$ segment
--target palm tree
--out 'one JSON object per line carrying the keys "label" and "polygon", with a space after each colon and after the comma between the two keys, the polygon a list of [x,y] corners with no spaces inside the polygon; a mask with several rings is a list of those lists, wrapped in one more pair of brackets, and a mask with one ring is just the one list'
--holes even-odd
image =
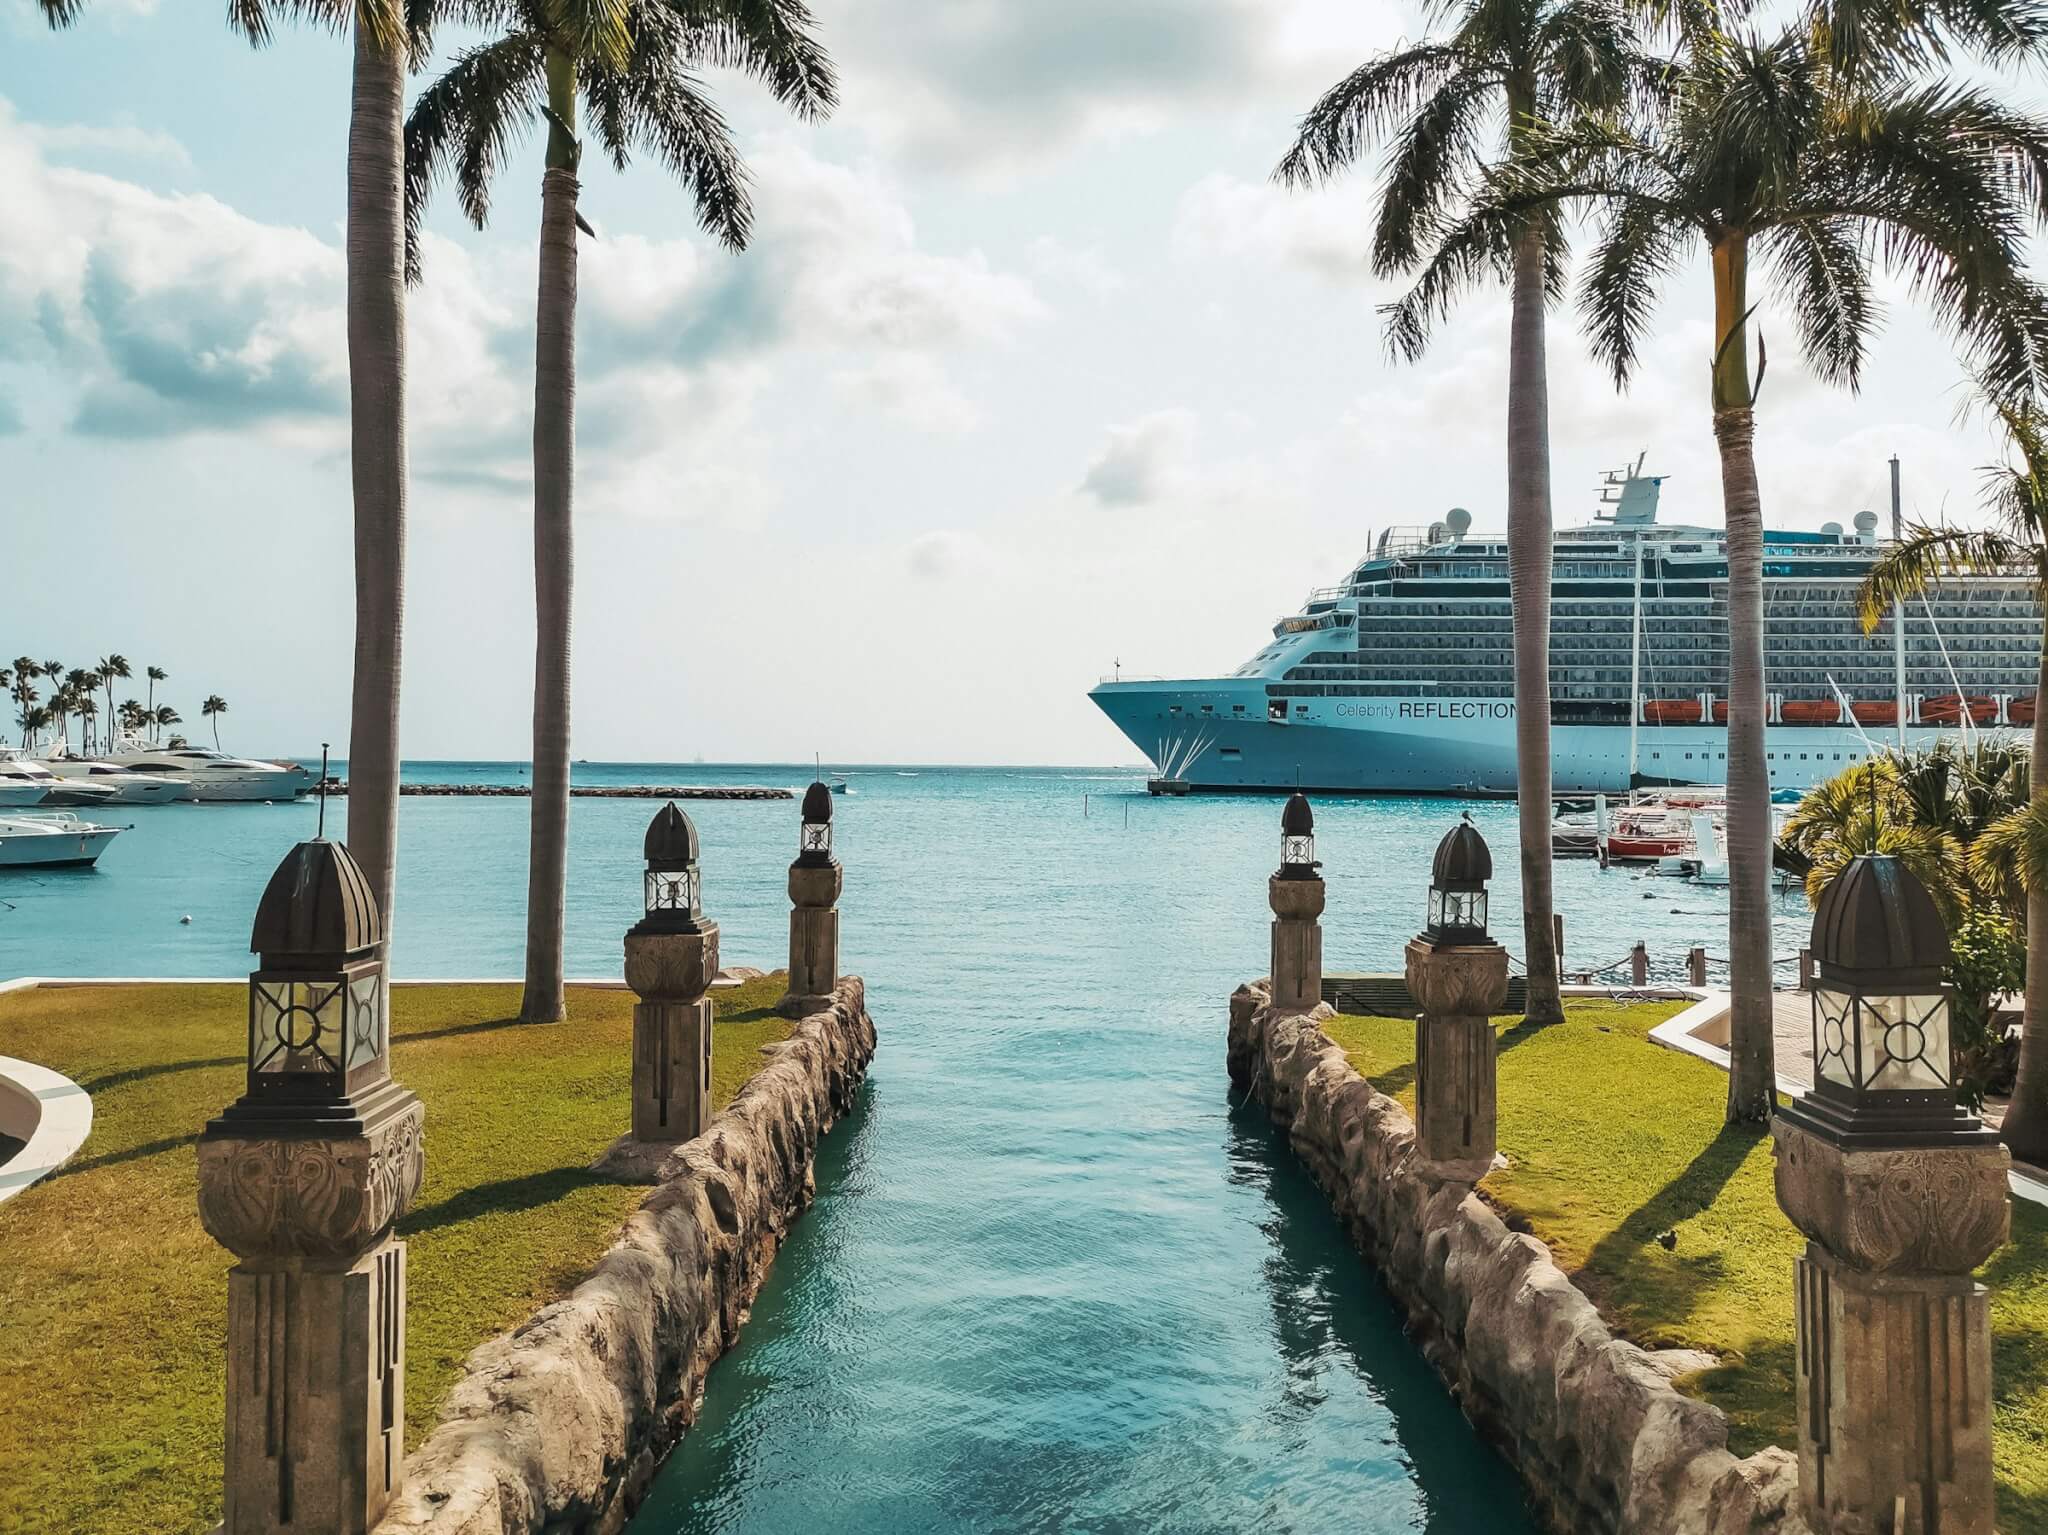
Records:
{"label": "palm tree", "polygon": [[623,170],[635,150],[652,155],[691,189],[700,224],[732,250],[744,248],[752,220],[744,170],[727,126],[696,73],[704,65],[734,66],[756,77],[801,118],[820,116],[836,100],[833,73],[803,0],[506,0],[503,36],[467,52],[416,100],[406,126],[407,218],[416,273],[418,226],[434,182],[451,169],[463,210],[480,229],[488,218],[491,184],[513,136],[539,119],[548,124],[541,204],[534,427],[536,651],[527,946],[521,1019],[541,1023],[566,1017],[562,953],[569,803],[570,635],[573,558],[574,343],[580,187],[579,105],[588,105],[591,129],[613,166]]}
{"label": "palm tree", "polygon": [[[1296,188],[1325,182],[1391,138],[1372,253],[1374,274],[1385,278],[1415,269],[1488,165],[1513,158],[1529,128],[1541,120],[1622,107],[1649,72],[1630,44],[1627,22],[1610,0],[1461,0],[1450,37],[1370,59],[1324,94],[1308,114],[1274,175]],[[1507,417],[1509,574],[1514,642],[1521,885],[1530,1021],[1551,1023],[1562,1019],[1553,925],[1549,640],[1552,549],[1545,308],[1562,270],[1563,244],[1554,206],[1534,208],[1488,228],[1489,248],[1433,256],[1411,296],[1387,308],[1389,345],[1413,362],[1426,348],[1433,317],[1446,312],[1456,292],[1480,280],[1504,280],[1511,292]]]}
{"label": "palm tree", "polygon": [[40,692],[17,673],[13,694],[17,704],[17,721],[22,731],[22,744],[24,748],[34,746],[38,732],[48,724],[48,711],[38,707]]}
{"label": "palm tree", "polygon": [[1634,370],[1661,285],[1698,240],[1711,258],[1715,323],[1709,394],[1722,469],[1729,573],[1728,749],[1731,995],[1730,1120],[1764,1120],[1773,1105],[1769,896],[1769,785],[1764,753],[1762,510],[1754,457],[1754,407],[1765,353],[1751,375],[1749,261],[1753,250],[1768,260],[1775,296],[1789,308],[1811,365],[1823,379],[1856,387],[1875,316],[1870,265],[1875,254],[1906,275],[1998,395],[2014,399],[2041,385],[2048,348],[2048,305],[2024,273],[2024,240],[2048,181],[2048,130],[1979,90],[1910,82],[1887,70],[1861,85],[1832,70],[1810,27],[1795,27],[1769,43],[1750,35],[1701,35],[1671,78],[1667,112],[1638,126],[1609,115],[1534,134],[1527,153],[1500,173],[1470,220],[1445,241],[1468,264],[1488,248],[1490,222],[1569,199],[1591,199],[1603,207],[1600,238],[1582,282],[1579,306],[1595,352],[1624,386]]}
{"label": "palm tree", "polygon": [[156,707],[152,714],[152,721],[158,732],[182,722],[181,715],[171,706],[165,705]]}
{"label": "palm tree", "polygon": [[[1914,527],[1868,572],[1860,597],[1865,631],[1876,628],[1889,604],[1919,594],[1942,576],[1973,571],[2023,572],[2035,587],[2037,601],[2048,607],[2048,417],[2039,405],[2002,399],[1992,390],[1989,403],[2019,461],[1986,469],[1987,500],[1997,524],[1983,529]],[[2000,1135],[2016,1159],[2048,1164],[2048,775],[2035,766],[2048,758],[2048,634],[2043,637],[2025,806],[1999,817],[1979,832],[1971,848],[1971,870],[1987,885],[2024,889],[2026,949],[2024,1017],[2018,1077]]]}
{"label": "palm tree", "polygon": [[128,680],[131,676],[130,664],[124,656],[114,652],[101,660],[99,674],[105,687],[107,698],[107,716],[111,730],[115,711],[114,684],[116,680]]}
{"label": "palm tree", "polygon": [[1883,852],[1898,857],[1925,885],[1948,923],[1955,925],[1968,908],[1966,844],[1958,833],[1922,813],[1930,807],[1907,779],[1919,772],[1919,763],[1878,756],[1849,767],[1809,791],[1786,821],[1780,839],[1811,860],[1804,887],[1810,904],[1818,905],[1821,894],[1857,855]]}
{"label": "palm tree", "polygon": [[154,665],[146,666],[146,674],[148,681],[148,688],[145,703],[145,714],[138,728],[146,728],[150,716],[154,715],[154,687],[157,682],[168,680],[167,671]]}
{"label": "palm tree", "polygon": [[202,716],[211,720],[217,749],[220,748],[218,725],[218,717],[228,711],[228,703],[219,695],[208,695],[202,703]]}
{"label": "palm tree", "polygon": [[[404,229],[404,82],[407,65],[427,57],[434,11],[462,20],[487,20],[509,8],[510,0],[251,0],[233,0],[229,23],[255,47],[270,40],[272,13],[353,28],[354,60],[347,156],[346,325],[349,359],[355,574],[355,638],[349,757],[348,845],[380,903],[387,943],[392,932],[399,765],[398,743],[407,479],[405,424]],[[66,27],[81,14],[86,0],[40,0],[41,10],[51,27]]]}

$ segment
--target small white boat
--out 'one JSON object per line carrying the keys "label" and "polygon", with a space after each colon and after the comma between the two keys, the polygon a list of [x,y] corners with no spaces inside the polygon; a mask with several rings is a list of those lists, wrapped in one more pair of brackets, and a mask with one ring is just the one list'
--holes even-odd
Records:
{"label": "small white boat", "polygon": [[0,814],[0,869],[90,866],[95,863],[106,847],[124,828],[90,823],[67,811],[33,815]]}
{"label": "small white boat", "polygon": [[[116,790],[95,783],[65,780],[52,773],[47,765],[17,748],[0,747],[0,790],[14,789],[16,796],[0,800],[0,804],[11,805],[83,806],[110,803],[116,796]],[[28,792],[36,789],[42,791],[31,799]]]}

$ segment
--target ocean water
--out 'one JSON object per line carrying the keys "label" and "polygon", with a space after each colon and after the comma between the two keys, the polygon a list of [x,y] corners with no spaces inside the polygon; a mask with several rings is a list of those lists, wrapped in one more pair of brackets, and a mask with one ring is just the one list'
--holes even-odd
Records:
{"label": "ocean water", "polygon": [[[1515,1479],[1471,1431],[1402,1334],[1396,1313],[1263,1113],[1230,1106],[1222,1052],[1229,990],[1266,965],[1265,879],[1278,857],[1278,799],[1148,799],[1135,772],[931,768],[852,770],[853,792],[836,800],[844,968],[865,975],[882,1045],[860,1103],[821,1149],[818,1201],[786,1243],[739,1346],[712,1371],[701,1421],[662,1470],[635,1531],[690,1531],[1526,1531]],[[304,804],[142,807],[94,872],[0,875],[0,974],[236,975],[248,969],[248,920],[269,870],[318,815]],[[405,799],[393,969],[400,976],[514,976],[521,966],[527,815],[523,799]],[[1317,834],[1330,888],[1324,947],[1330,969],[1392,969],[1420,920],[1431,850],[1464,807],[1496,848],[1495,914],[1516,912],[1511,805],[1387,799],[1319,804]],[[773,801],[690,805],[704,842],[705,896],[727,963],[780,964],[786,943],[785,871],[796,841],[797,806]],[[1673,963],[1694,942],[1725,951],[1725,896],[1577,861],[1557,866],[1572,963],[1618,959],[1639,936]],[[640,840],[654,803],[582,799],[573,804],[568,943],[572,976],[617,975],[622,931],[637,917]],[[578,766],[578,782],[804,784],[801,767]],[[410,764],[417,781],[519,781],[515,765]],[[1802,904],[1785,898],[1779,952],[1802,941]]]}

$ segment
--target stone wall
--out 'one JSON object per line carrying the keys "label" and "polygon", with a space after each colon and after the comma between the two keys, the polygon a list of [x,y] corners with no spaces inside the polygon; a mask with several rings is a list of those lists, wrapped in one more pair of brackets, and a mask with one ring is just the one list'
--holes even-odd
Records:
{"label": "stone wall", "polygon": [[1726,1421],[1718,1409],[1677,1392],[1669,1378],[1703,1362],[1695,1356],[1663,1357],[1616,1338],[1537,1238],[1511,1231],[1494,1210],[1462,1184],[1433,1186],[1415,1170],[1415,1126],[1399,1104],[1371,1087],[1318,1025],[1332,1010],[1275,1018],[1264,981],[1239,988],[1231,999],[1227,1066],[1233,1083],[1262,1101],[1332,1201],[1348,1230],[1409,1316],[1411,1333],[1474,1423],[1519,1469],[1539,1517],[1560,1531],[1647,1535],[1808,1535],[1798,1511],[1796,1457],[1776,1447],[1739,1461],[1728,1451]]}
{"label": "stone wall", "polygon": [[861,980],[841,979],[828,1009],[807,1016],[705,1134],[681,1146],[662,1168],[663,1179],[626,1223],[615,1243],[571,1294],[473,1352],[438,1425],[409,1460],[405,1486],[378,1526],[378,1535],[511,1535],[515,1532],[617,1532],[640,1500],[658,1463],[695,1419],[707,1370],[734,1342],[790,1223],[812,1200],[814,1155],[819,1138],[850,1106],[877,1044]]}

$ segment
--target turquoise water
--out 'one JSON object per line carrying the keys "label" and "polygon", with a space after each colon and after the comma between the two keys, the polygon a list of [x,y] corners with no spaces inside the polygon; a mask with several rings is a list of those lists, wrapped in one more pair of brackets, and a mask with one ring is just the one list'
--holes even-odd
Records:
{"label": "turquoise water", "polygon": [[[859,1105],[822,1148],[817,1205],[794,1229],[738,1349],[713,1370],[700,1423],[663,1469],[635,1531],[1502,1531],[1528,1530],[1514,1479],[1462,1422],[1316,1191],[1259,1113],[1230,1109],[1222,1061],[1228,992],[1266,967],[1265,878],[1277,858],[1279,802],[1268,799],[1149,800],[1137,775],[1099,771],[927,769],[857,771],[838,807],[845,968],[864,974],[883,1045]],[[0,973],[233,975],[247,970],[248,919],[270,868],[317,814],[303,805],[145,807],[92,873],[0,876]],[[405,799],[394,967],[399,976],[516,975],[521,959],[527,807],[522,800]],[[1319,805],[1317,831],[1331,891],[1325,945],[1329,968],[1391,969],[1420,919],[1430,851],[1460,807],[1438,800],[1371,800]],[[785,872],[797,831],[792,802],[693,805],[705,848],[705,897],[729,963],[780,964],[786,940]],[[1603,963],[1643,936],[1660,955],[1725,944],[1725,898],[1582,863],[1558,866],[1559,900],[1576,953]],[[574,803],[568,933],[571,975],[617,975],[620,933],[635,918],[646,801],[583,799]],[[579,781],[802,784],[801,768],[579,767]],[[1514,912],[1512,807],[1470,806],[1502,863],[1494,910]],[[407,776],[424,781],[517,781],[516,767],[420,763]],[[1787,901],[1778,949],[1796,948],[1803,920]]]}

